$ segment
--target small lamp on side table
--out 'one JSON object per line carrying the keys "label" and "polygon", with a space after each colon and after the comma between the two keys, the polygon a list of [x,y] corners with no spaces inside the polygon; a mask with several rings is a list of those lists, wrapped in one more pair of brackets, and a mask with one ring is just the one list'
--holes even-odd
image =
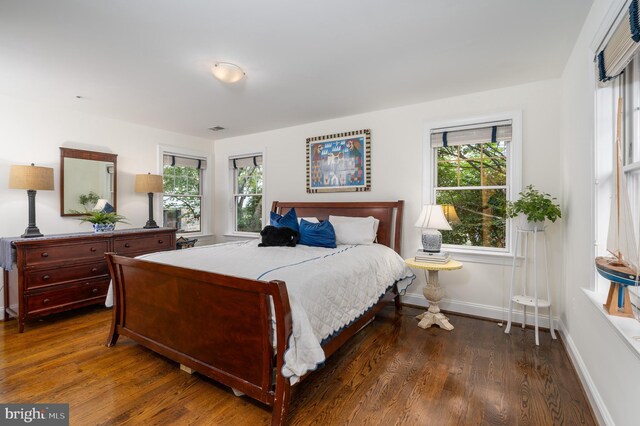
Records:
{"label": "small lamp on side table", "polygon": [[162,176],[149,174],[138,174],[135,178],[135,192],[148,194],[149,204],[149,218],[144,227],[146,229],[159,227],[153,218],[153,193],[163,193],[163,180]]}
{"label": "small lamp on side table", "polygon": [[438,230],[450,230],[452,229],[446,219],[441,205],[424,205],[418,219],[414,225],[416,227],[423,228],[422,241],[424,251],[436,253],[440,251],[442,240],[442,235]]}
{"label": "small lamp on side table", "polygon": [[37,190],[54,190],[53,168],[35,166],[33,163],[29,166],[17,165],[12,165],[10,170],[9,185],[9,189],[27,189],[29,206],[28,221],[28,225],[22,238],[41,237],[43,235],[36,225],[35,198]]}

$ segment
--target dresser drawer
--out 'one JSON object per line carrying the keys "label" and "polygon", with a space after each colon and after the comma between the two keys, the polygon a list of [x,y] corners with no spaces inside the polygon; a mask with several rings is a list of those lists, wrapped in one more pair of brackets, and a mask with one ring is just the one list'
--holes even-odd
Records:
{"label": "dresser drawer", "polygon": [[32,270],[25,274],[25,284],[27,289],[30,289],[53,285],[76,280],[89,279],[108,276],[109,273],[106,261],[77,266],[58,267],[56,268]]}
{"label": "dresser drawer", "polygon": [[37,247],[33,247],[25,249],[25,263],[30,266],[39,265],[50,263],[60,263],[73,261],[93,259],[100,260],[104,258],[104,253],[109,251],[109,240],[96,240],[67,244],[63,244],[57,245],[51,244],[47,246]]}
{"label": "dresser drawer", "polygon": [[163,235],[153,235],[128,238],[119,238],[114,241],[114,249],[117,254],[122,255],[136,255],[145,253],[149,253],[174,249],[172,242],[172,238],[168,235]]}
{"label": "dresser drawer", "polygon": [[40,315],[57,311],[61,311],[85,305],[102,302],[106,296],[109,287],[110,279],[98,279],[90,281],[84,281],[80,283],[53,290],[41,292],[36,294],[27,295],[27,307],[28,315]]}

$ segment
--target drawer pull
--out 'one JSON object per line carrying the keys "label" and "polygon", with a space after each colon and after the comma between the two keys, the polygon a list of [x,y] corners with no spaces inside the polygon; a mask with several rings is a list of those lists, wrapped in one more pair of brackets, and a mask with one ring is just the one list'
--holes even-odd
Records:
{"label": "drawer pull", "polygon": [[50,279],[50,276],[48,275],[44,275],[42,278],[43,281],[46,281]]}
{"label": "drawer pull", "polygon": [[124,246],[124,247],[129,248],[130,246],[130,244],[129,243],[125,243]]}
{"label": "drawer pull", "polygon": [[98,269],[95,267],[91,269],[92,274],[93,273],[97,272]]}
{"label": "drawer pull", "polygon": [[158,242],[159,244],[163,244],[163,240],[159,239],[161,240],[158,240]]}
{"label": "drawer pull", "polygon": [[92,252],[96,252],[96,248],[95,247],[91,247],[90,250]]}
{"label": "drawer pull", "polygon": [[98,292],[98,288],[93,288],[92,290],[92,294],[93,292],[94,294]]}
{"label": "drawer pull", "polygon": [[46,304],[50,302],[50,299],[49,298],[45,298],[42,302],[44,304]]}
{"label": "drawer pull", "polygon": [[41,256],[45,258],[49,256],[50,255],[46,252],[42,252],[44,253],[41,253]]}

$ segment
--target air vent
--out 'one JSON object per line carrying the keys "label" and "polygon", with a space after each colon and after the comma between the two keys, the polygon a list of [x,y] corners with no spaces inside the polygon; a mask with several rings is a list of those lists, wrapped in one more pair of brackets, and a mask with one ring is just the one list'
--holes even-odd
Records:
{"label": "air vent", "polygon": [[224,130],[225,128],[221,126],[216,126],[209,128],[209,130],[214,131],[214,132]]}

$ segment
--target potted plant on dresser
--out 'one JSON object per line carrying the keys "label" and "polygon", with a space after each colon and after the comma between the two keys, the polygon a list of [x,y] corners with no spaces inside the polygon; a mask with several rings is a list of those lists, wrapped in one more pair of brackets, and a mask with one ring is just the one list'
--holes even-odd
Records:
{"label": "potted plant on dresser", "polygon": [[533,185],[528,185],[525,190],[519,193],[520,198],[514,202],[507,202],[506,214],[508,218],[513,218],[519,215],[526,215],[526,221],[524,221],[520,228],[528,230],[542,230],[546,219],[554,222],[561,217],[561,211],[560,207],[556,202],[556,198],[547,193],[543,193],[535,189]]}
{"label": "potted plant on dresser", "polygon": [[114,230],[117,222],[127,223],[125,217],[114,212],[92,211],[84,212],[82,217],[78,218],[81,222],[87,222],[92,223],[95,233],[106,232],[110,232]]}

